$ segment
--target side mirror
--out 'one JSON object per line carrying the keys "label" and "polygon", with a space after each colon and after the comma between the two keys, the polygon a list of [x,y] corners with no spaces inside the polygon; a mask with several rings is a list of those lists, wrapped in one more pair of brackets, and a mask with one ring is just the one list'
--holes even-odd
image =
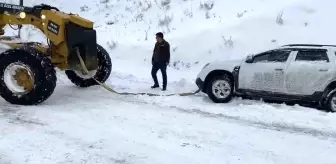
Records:
{"label": "side mirror", "polygon": [[253,55],[248,55],[246,58],[245,62],[248,63],[252,63],[253,61]]}

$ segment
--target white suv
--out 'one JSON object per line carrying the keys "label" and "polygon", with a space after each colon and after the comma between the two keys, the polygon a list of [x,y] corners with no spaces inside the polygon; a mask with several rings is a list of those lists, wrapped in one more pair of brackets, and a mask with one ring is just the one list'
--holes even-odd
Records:
{"label": "white suv", "polygon": [[279,48],[253,55],[249,55],[243,61],[231,61],[215,62],[206,64],[197,76],[196,84],[201,88],[202,92],[207,93],[209,97],[213,102],[220,103],[225,103],[230,101],[233,96],[237,96],[253,98],[261,98],[265,100],[303,104],[307,103],[320,106],[329,111],[336,112],[336,46],[332,45],[319,45],[297,44],[293,44],[283,46]]}

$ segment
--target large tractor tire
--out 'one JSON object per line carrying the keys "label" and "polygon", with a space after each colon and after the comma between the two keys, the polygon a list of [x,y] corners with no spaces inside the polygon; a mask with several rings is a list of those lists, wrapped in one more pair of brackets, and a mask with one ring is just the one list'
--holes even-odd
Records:
{"label": "large tractor tire", "polygon": [[85,75],[80,71],[66,70],[65,73],[71,82],[80,87],[88,87],[96,85],[99,85],[94,79],[98,80],[99,82],[104,83],[109,77],[111,73],[112,68],[112,64],[111,59],[109,55],[105,49],[101,46],[97,44],[97,53],[98,65],[98,69],[96,70],[90,71],[89,74]]}
{"label": "large tractor tire", "polygon": [[7,50],[0,55],[0,95],[8,102],[12,104],[23,105],[35,105],[40,103],[44,101],[50,97],[54,91],[56,84],[57,79],[55,70],[53,65],[50,60],[46,55],[39,51],[34,48],[27,46],[25,46],[20,48]]}

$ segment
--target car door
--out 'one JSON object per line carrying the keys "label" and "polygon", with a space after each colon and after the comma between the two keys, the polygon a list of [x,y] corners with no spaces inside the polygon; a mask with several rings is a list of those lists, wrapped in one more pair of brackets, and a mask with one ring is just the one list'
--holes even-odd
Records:
{"label": "car door", "polygon": [[285,73],[288,63],[291,52],[291,50],[279,49],[275,50],[266,52],[254,56],[251,63],[243,63],[240,68],[239,73],[239,89],[245,89],[258,91],[279,92],[284,92],[284,83]]}
{"label": "car door", "polygon": [[286,93],[290,94],[305,95],[312,95],[316,90],[322,86],[331,78],[334,71],[330,69],[334,66],[333,65],[328,56],[327,50],[323,49],[306,49],[302,50],[298,50],[294,56],[294,60],[290,62],[285,78],[285,87]]}

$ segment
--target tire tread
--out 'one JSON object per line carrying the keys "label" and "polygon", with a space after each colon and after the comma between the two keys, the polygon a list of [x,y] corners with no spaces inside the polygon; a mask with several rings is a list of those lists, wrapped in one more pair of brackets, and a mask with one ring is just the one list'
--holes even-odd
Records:
{"label": "tire tread", "polygon": [[[18,48],[8,50],[2,53],[0,61],[1,68],[0,73],[1,78],[0,87],[0,95],[8,102],[12,104],[23,105],[36,105],[48,99],[53,93],[57,82],[56,71],[53,64],[48,56],[34,48],[26,45]],[[20,97],[15,96],[10,90],[8,90],[3,80],[3,75],[5,67],[6,69],[6,65],[11,63],[5,63],[11,60],[14,61],[20,61],[29,66],[32,70],[35,77],[40,77],[34,80],[38,80],[35,84],[35,88],[29,93]]]}
{"label": "tire tread", "polygon": [[[98,66],[98,70],[95,76],[94,77],[99,81],[103,83],[108,79],[111,73],[112,68],[112,64],[111,59],[108,53],[103,47],[98,44],[97,45],[98,53],[97,51],[98,57],[98,63],[101,62],[100,66],[99,64]],[[76,74],[73,70],[66,70],[65,73],[70,81],[77,86],[82,87],[88,87],[96,85],[98,85],[98,83],[93,79],[86,79],[82,78]]]}

